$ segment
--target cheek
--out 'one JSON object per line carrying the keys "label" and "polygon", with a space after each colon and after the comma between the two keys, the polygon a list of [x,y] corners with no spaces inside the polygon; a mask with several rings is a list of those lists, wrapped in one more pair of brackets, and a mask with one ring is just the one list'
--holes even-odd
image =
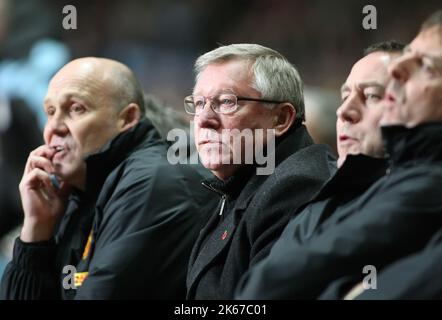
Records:
{"label": "cheek", "polygon": [[381,132],[378,130],[371,133],[364,142],[363,149],[362,151],[366,154],[370,156],[378,156],[382,155],[382,145],[383,147]]}
{"label": "cheek", "polygon": [[196,144],[198,143],[199,137],[198,139],[199,135],[199,131],[200,129],[198,125],[194,122],[193,126],[194,142]]}
{"label": "cheek", "polygon": [[377,150],[382,143],[381,134],[379,124],[382,115],[381,108],[371,114],[367,118],[363,130],[362,134],[363,140],[361,144],[361,151],[369,155],[373,155],[373,150]]}
{"label": "cheek", "polygon": [[428,116],[428,120],[441,121],[440,115],[442,114],[442,85],[438,86],[426,86],[423,90],[424,94],[424,98],[421,103],[421,108],[413,108],[409,112],[413,112],[418,115],[426,113]]}
{"label": "cheek", "polygon": [[43,138],[45,142],[45,144],[49,144],[50,140],[49,128],[48,130],[47,126],[45,126],[43,133]]}
{"label": "cheek", "polygon": [[112,136],[114,131],[112,126],[104,125],[100,125],[90,123],[87,125],[76,126],[75,130],[71,130],[72,135],[77,146],[79,152],[83,155],[87,155],[95,152],[102,147],[105,143],[109,141]]}
{"label": "cheek", "polygon": [[223,128],[235,128],[240,130],[247,129],[251,129],[272,128],[272,120],[270,110],[257,106],[253,109],[242,109],[233,116],[235,117],[227,118],[223,118]]}
{"label": "cheek", "polygon": [[251,115],[251,116],[247,118],[243,118],[235,120],[236,121],[229,122],[229,128],[236,128],[240,130],[241,131],[245,129],[249,129],[252,130],[257,129],[268,128],[268,126],[267,122],[263,119],[258,118],[255,116]]}
{"label": "cheek", "polygon": [[383,107],[380,105],[375,107],[377,108],[373,110],[371,110],[371,115],[370,113],[367,117],[367,123],[365,127],[366,134],[370,134],[371,132],[375,132],[379,131],[379,124],[383,114]]}
{"label": "cheek", "polygon": [[220,119],[220,128],[223,129],[237,129],[242,130],[246,124],[246,120],[241,117],[229,117],[225,116]]}

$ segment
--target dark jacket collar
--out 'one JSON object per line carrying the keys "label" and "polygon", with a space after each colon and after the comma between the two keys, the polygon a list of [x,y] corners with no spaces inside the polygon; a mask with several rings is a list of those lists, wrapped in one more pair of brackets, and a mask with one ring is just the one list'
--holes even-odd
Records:
{"label": "dark jacket collar", "polygon": [[314,143],[306,128],[302,123],[301,119],[296,119],[294,124],[288,131],[285,135],[277,139],[276,140],[276,145],[275,150],[276,154],[275,159],[275,166],[277,166],[282,162],[293,154],[301,149],[311,145]]}
{"label": "dark jacket collar", "polygon": [[254,174],[254,170],[256,170],[256,165],[246,165],[241,167],[240,167],[234,175],[225,180],[221,180],[216,177],[202,181],[203,186],[221,195],[225,195],[229,196],[229,200],[236,199],[243,189],[246,184]]}
{"label": "dark jacket collar", "polygon": [[[299,119],[297,119],[294,124],[284,136],[276,139],[275,144],[275,168],[280,163],[297,151],[314,143],[313,142],[305,127]],[[215,192],[227,195],[231,199],[235,199],[241,192],[248,181],[256,175],[256,170],[257,164],[251,165],[244,165],[231,177],[223,181],[217,178],[205,179],[202,184]],[[264,179],[268,176],[258,176]]]}
{"label": "dark jacket collar", "polygon": [[388,163],[386,159],[380,158],[376,158],[361,154],[355,155],[348,155],[344,163],[329,180],[318,194],[318,197],[323,198],[335,195],[342,192],[343,193],[356,194],[364,191],[376,181],[386,174],[386,171],[388,167]]}
{"label": "dark jacket collar", "polygon": [[442,122],[435,122],[431,123],[424,123],[412,128],[407,128],[401,125],[387,126],[381,128],[386,153],[392,165],[402,164],[407,162],[416,163],[421,163],[438,161],[442,160]]}
{"label": "dark jacket collar", "polygon": [[76,190],[76,194],[96,194],[97,191],[100,190],[106,178],[114,169],[146,140],[152,141],[161,139],[158,133],[149,120],[143,119],[134,127],[118,135],[107,143],[97,152],[85,158],[87,169],[85,192],[80,192]]}

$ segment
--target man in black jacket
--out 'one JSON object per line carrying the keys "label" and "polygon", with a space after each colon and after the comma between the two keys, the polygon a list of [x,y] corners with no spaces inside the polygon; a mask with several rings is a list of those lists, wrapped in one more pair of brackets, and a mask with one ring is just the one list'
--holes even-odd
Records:
{"label": "man in black jacket", "polygon": [[171,166],[166,159],[167,147],[152,124],[144,118],[144,102],[141,88],[133,73],[124,65],[112,60],[96,58],[82,58],[69,63],[56,74],[50,83],[44,106],[48,118],[44,133],[45,144],[32,152],[29,156],[20,186],[20,190],[25,219],[20,237],[16,239],[12,261],[6,268],[1,284],[0,297],[6,299],[71,299],[184,298],[186,266],[191,247],[201,227],[205,223],[208,211],[213,209],[209,194],[189,187],[198,183],[202,177],[189,166]]}
{"label": "man in black jacket", "polygon": [[195,126],[195,141],[199,155],[204,166],[212,171],[216,178],[202,184],[220,197],[220,205],[201,232],[192,251],[187,277],[188,299],[231,299],[238,280],[245,271],[266,256],[295,209],[308,201],[334,171],[333,158],[325,146],[314,145],[302,122],[304,118],[304,107],[301,78],[295,68],[278,52],[258,45],[250,44],[236,44],[218,48],[199,57],[195,65],[197,74],[193,95],[185,98],[185,110],[194,116]]}
{"label": "man in black jacket", "polygon": [[[316,219],[311,230],[301,221],[292,221],[272,250],[268,257],[243,278],[238,290],[238,298],[272,299],[307,298],[317,298],[330,283],[344,279],[341,286],[333,286],[339,293],[335,295],[342,297],[356,282],[362,282],[364,289],[375,289],[371,282],[370,271],[380,271],[393,262],[423,249],[433,235],[440,229],[442,222],[442,199],[439,194],[442,183],[442,111],[442,66],[442,29],[440,24],[425,24],[420,34],[407,48],[402,56],[393,61],[389,69],[392,79],[389,83],[382,103],[383,113],[380,121],[383,140],[389,161],[389,167],[385,176],[379,179],[357,198],[345,199],[349,193],[345,192],[334,202],[341,202],[337,208],[329,201],[330,210],[320,202],[312,204],[304,213],[311,220]],[[376,290],[382,290],[379,282]]]}

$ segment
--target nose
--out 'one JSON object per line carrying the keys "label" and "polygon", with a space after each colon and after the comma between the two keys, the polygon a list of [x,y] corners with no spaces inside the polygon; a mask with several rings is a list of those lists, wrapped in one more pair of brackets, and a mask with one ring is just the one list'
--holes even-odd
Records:
{"label": "nose", "polygon": [[[56,112],[56,113],[48,118],[45,128],[45,136],[46,134],[48,139],[49,138],[53,135],[64,136],[68,134],[69,130],[65,122],[64,118],[61,114],[60,112]],[[47,140],[50,141],[50,139]]]}
{"label": "nose", "polygon": [[362,113],[361,106],[362,102],[360,98],[357,93],[353,92],[347,98],[341,105],[337,110],[337,118],[343,122],[356,123],[360,121],[362,117]]}
{"label": "nose", "polygon": [[415,61],[417,57],[410,53],[406,53],[401,56],[397,58],[392,61],[388,68],[389,74],[395,79],[402,82],[406,81],[409,77],[410,73],[412,72],[413,62],[414,61]]}
{"label": "nose", "polygon": [[195,114],[194,120],[196,125],[199,127],[204,128],[211,128],[217,130],[220,126],[220,121],[219,116],[212,108],[211,101],[210,99],[206,99],[204,107],[199,113]]}

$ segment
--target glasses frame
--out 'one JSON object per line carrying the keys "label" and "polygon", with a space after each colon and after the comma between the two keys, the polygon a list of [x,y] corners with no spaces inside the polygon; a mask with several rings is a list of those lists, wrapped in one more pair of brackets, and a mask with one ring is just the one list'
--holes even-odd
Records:
{"label": "glasses frame", "polygon": [[[208,99],[210,102],[210,107],[215,113],[222,114],[232,114],[237,111],[239,107],[238,102],[241,101],[246,101],[261,102],[265,103],[280,104],[284,102],[280,101],[272,100],[256,98],[242,96],[238,96],[234,94],[228,93],[224,95],[230,95],[236,97],[236,102],[235,107],[233,111],[227,112],[221,112],[219,109],[217,112],[213,106],[213,98],[217,97],[224,94],[220,94],[212,96],[207,97],[200,95],[189,95],[184,98],[184,105],[186,114],[194,115],[198,114],[203,111]],[[195,112],[191,112],[186,108],[190,105],[187,103],[193,103],[193,97],[202,97],[204,105],[200,112],[196,112],[195,106],[193,106]]]}

